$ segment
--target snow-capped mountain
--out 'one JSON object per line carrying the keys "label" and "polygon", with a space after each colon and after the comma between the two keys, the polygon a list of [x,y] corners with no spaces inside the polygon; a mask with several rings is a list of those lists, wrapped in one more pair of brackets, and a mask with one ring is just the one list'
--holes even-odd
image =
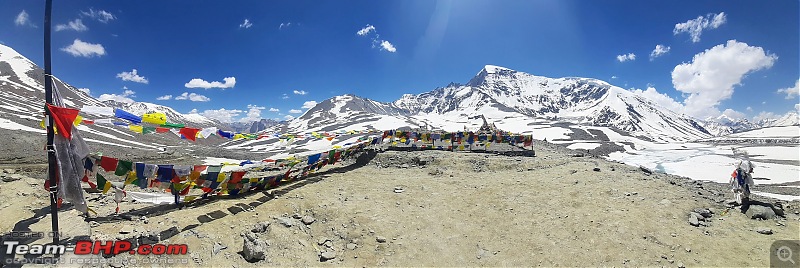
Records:
{"label": "snow-capped mountain", "polygon": [[322,102],[299,117],[290,121],[284,131],[327,131],[354,130],[370,128],[380,129],[404,127],[425,127],[455,131],[466,128],[475,129],[482,124],[481,115],[502,129],[524,133],[535,133],[533,126],[542,122],[546,118],[577,124],[612,127],[636,136],[642,136],[658,141],[692,140],[712,136],[695,119],[660,107],[647,99],[598,79],[580,78],[550,78],[532,75],[497,66],[487,65],[466,84],[452,83],[425,93],[415,95],[407,94],[392,103],[384,103],[351,95],[338,96]]}
{"label": "snow-capped mountain", "polygon": [[[0,139],[0,148],[13,148],[5,151],[12,157],[24,157],[32,152],[39,152],[44,139],[31,138],[17,139],[15,137],[27,136],[31,134],[44,136],[45,130],[39,126],[42,119],[44,103],[44,77],[42,69],[10,47],[0,45],[0,135],[10,135],[12,139]],[[143,135],[135,138],[135,133],[121,127],[104,125],[83,125],[78,127],[86,141],[97,151],[107,152],[123,148],[160,151],[166,146],[186,143],[170,133],[157,135]],[[169,107],[143,102],[126,103],[102,102],[81,90],[54,78],[54,87],[63,99],[66,106],[78,109],[86,105],[117,107],[138,115],[148,112],[162,112],[166,114],[169,122],[186,124],[194,127],[216,126],[225,127],[219,123],[197,114],[182,114]],[[202,143],[221,143],[224,139],[210,140]],[[98,119],[94,115],[83,115],[90,119]]]}
{"label": "snow-capped mountain", "polygon": [[661,141],[688,140],[706,137],[710,135],[701,125],[691,117],[673,112],[659,106],[647,99],[629,91],[600,80],[587,78],[550,78],[528,74],[497,66],[487,65],[465,85],[451,84],[446,87],[417,95],[405,95],[393,104],[430,119],[429,123],[434,126],[447,126],[447,122],[436,122],[434,114],[456,117],[460,115],[473,116],[482,115],[493,121],[520,117],[541,118],[552,118],[573,123],[616,128],[637,136],[644,136]]}
{"label": "snow-capped mountain", "polygon": [[238,132],[253,133],[257,133],[265,130],[271,127],[285,123],[285,121],[278,121],[270,119],[262,119],[258,121],[244,122],[234,122],[229,125],[234,131]]}
{"label": "snow-capped mountain", "polygon": [[164,113],[167,117],[167,121],[173,123],[181,123],[193,127],[206,127],[213,126],[227,128],[227,126],[213,119],[208,118],[196,113],[191,113],[185,114],[178,112],[171,107],[145,102],[139,102],[125,103],[112,100],[106,100],[101,102],[106,106],[124,110],[136,115],[140,116],[145,113]]}
{"label": "snow-capped mountain", "polygon": [[800,125],[800,115],[795,112],[790,112],[778,118],[766,118],[753,122],[750,121],[744,118],[736,119],[731,118],[723,114],[717,117],[706,119],[703,125],[713,136],[724,136],[756,129],[771,127],[791,126]]}

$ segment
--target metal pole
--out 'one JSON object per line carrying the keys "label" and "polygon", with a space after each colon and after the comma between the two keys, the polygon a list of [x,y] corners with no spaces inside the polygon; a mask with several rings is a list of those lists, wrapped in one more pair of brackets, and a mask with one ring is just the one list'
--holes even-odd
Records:
{"label": "metal pole", "polygon": [[[47,120],[47,141],[48,163],[48,173],[50,188],[50,196],[52,224],[52,230],[53,244],[59,244],[59,238],[57,197],[58,189],[56,174],[56,157],[53,145],[54,141],[53,118],[49,110],[45,108]],[[51,26],[51,18],[52,0],[46,0],[44,28],[44,73],[45,97],[47,105],[53,103],[51,62],[51,44],[50,40]]]}

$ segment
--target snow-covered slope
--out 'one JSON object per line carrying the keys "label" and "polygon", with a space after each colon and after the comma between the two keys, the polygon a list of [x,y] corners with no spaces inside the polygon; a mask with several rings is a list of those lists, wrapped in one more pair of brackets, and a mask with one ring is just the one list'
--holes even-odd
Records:
{"label": "snow-covered slope", "polygon": [[[32,134],[37,135],[44,135],[44,130],[39,127],[39,123],[42,119],[44,100],[44,79],[43,70],[25,57],[9,47],[0,44],[0,133],[14,137],[19,137]],[[210,120],[200,115],[182,114],[169,107],[148,103],[137,103],[126,104],[102,102],[92,97],[85,92],[63,82],[56,78],[54,85],[68,107],[79,109],[85,105],[118,107],[139,115],[146,112],[162,112],[166,114],[170,122],[181,123],[199,127],[220,125],[217,121]],[[172,134],[146,135],[135,137],[133,132],[120,127],[99,125],[82,125],[78,129],[82,131],[83,136],[97,151],[110,150],[105,146],[150,150],[157,150],[171,144],[178,144],[183,142]],[[26,154],[41,147],[43,140],[39,139],[0,139],[0,148],[20,148],[20,154]],[[84,115],[91,119],[97,119],[91,115]]]}
{"label": "snow-covered slope", "polygon": [[182,123],[194,127],[201,127],[214,126],[221,127],[222,123],[198,114],[185,114],[178,112],[171,107],[145,102],[122,103],[111,100],[107,100],[102,102],[105,106],[118,108],[140,116],[145,113],[164,113],[167,117],[167,122],[178,123]]}
{"label": "snow-covered slope", "polygon": [[692,118],[665,109],[638,95],[600,80],[584,78],[550,78],[532,75],[497,66],[487,65],[465,85],[454,84],[418,95],[404,95],[400,100],[393,102],[397,106],[410,110],[414,114],[422,114],[432,125],[447,128],[452,120],[437,122],[436,114],[451,118],[476,116],[482,114],[494,121],[515,118],[547,118],[581,124],[612,127],[625,131],[633,135],[646,137],[659,141],[689,140],[707,137],[711,135]]}

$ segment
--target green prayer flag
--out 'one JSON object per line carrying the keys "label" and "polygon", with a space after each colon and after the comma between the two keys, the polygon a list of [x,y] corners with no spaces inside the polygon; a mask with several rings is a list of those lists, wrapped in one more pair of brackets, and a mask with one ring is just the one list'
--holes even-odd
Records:
{"label": "green prayer flag", "polygon": [[162,124],[161,127],[170,128],[184,128],[185,126],[184,124],[174,123],[167,122],[167,123]]}
{"label": "green prayer flag", "polygon": [[107,181],[103,176],[98,173],[96,175],[97,186],[101,188],[105,186],[107,182]]}
{"label": "green prayer flag", "polygon": [[122,176],[127,175],[127,173],[134,169],[132,167],[132,162],[130,161],[119,160],[114,174],[118,176]]}
{"label": "green prayer flag", "polygon": [[156,128],[154,127],[145,126],[144,128],[143,126],[143,130],[142,134],[147,134],[155,132]]}

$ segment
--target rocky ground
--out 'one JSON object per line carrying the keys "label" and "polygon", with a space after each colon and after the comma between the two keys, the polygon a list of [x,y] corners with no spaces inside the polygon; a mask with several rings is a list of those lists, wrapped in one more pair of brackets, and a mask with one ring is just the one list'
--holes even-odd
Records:
{"label": "rocky ground", "polygon": [[[99,214],[85,219],[73,210],[64,209],[59,220],[68,243],[83,239],[125,239],[139,243],[189,244],[189,255],[161,258],[156,267],[362,266],[687,266],[768,266],[770,245],[773,241],[800,238],[800,202],[778,202],[756,196],[748,207],[729,205],[731,196],[724,185],[663,174],[652,174],[638,168],[583,155],[559,146],[537,142],[537,157],[511,157],[486,154],[442,152],[381,152],[364,166],[355,168],[334,167],[309,178],[279,188],[235,198],[204,201],[179,209],[169,205],[157,206],[124,202],[120,215],[113,215],[112,195],[89,194],[90,204]],[[50,231],[47,194],[42,188],[42,167],[17,167],[2,174],[0,185],[0,234],[16,230]],[[123,254],[118,256],[94,257],[98,260],[114,261],[113,266],[144,264],[151,257]]]}

